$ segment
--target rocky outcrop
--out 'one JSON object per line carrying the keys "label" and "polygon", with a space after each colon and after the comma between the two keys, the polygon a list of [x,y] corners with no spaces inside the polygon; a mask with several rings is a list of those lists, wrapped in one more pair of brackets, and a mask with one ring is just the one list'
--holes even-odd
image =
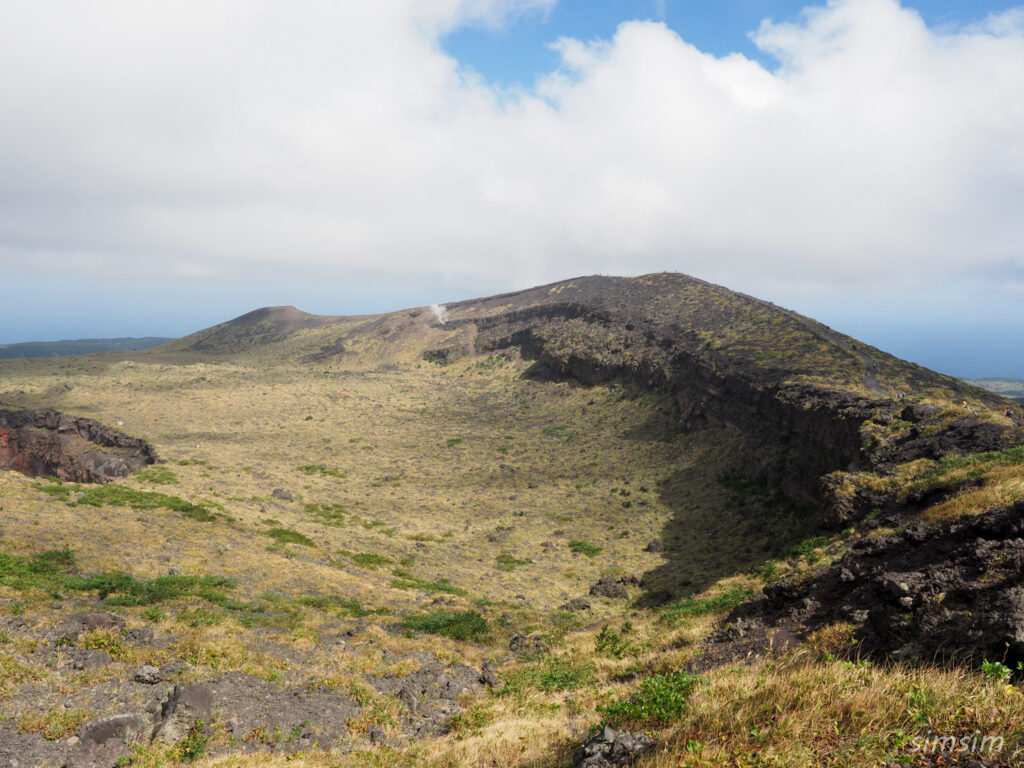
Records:
{"label": "rocky outcrop", "polygon": [[31,411],[0,411],[0,469],[14,470],[32,476],[53,476],[73,482],[103,483],[124,477],[136,470],[157,461],[154,449],[146,442],[89,419],[71,416],[51,410]]}
{"label": "rocky outcrop", "polygon": [[654,749],[655,740],[641,733],[634,733],[605,726],[576,751],[574,757],[573,768],[615,768],[631,766],[639,756]]}
{"label": "rocky outcrop", "polygon": [[367,681],[378,691],[394,695],[404,704],[404,715],[409,731],[420,737],[439,734],[445,732],[451,720],[460,710],[458,700],[464,693],[481,689],[485,685],[497,685],[498,679],[493,665],[480,672],[464,664],[443,665],[430,658],[416,671],[403,677],[367,677]]}
{"label": "rocky outcrop", "polygon": [[604,597],[614,599],[626,599],[630,596],[627,589],[622,580],[614,576],[606,576],[590,587],[589,594],[594,597]]}
{"label": "rocky outcrop", "polygon": [[858,653],[869,657],[927,661],[955,660],[962,662],[1002,661],[1012,668],[1024,659],[1024,501],[1011,506],[995,508],[981,515],[940,524],[912,523],[901,533],[863,537],[841,558],[812,577],[785,580],[766,586],[762,594],[736,608],[713,638],[697,665],[709,666],[719,662],[779,650],[825,626],[842,622],[851,625]]}

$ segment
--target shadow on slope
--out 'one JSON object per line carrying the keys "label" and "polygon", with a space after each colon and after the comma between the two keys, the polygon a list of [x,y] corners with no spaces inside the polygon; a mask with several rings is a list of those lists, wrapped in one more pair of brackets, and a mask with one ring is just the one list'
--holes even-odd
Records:
{"label": "shadow on slope", "polygon": [[[748,476],[754,452],[746,437],[713,427],[674,434],[674,440],[680,447],[678,465],[658,484],[659,501],[673,513],[656,540],[664,545],[663,564],[643,574],[645,594],[639,602],[643,605],[658,604],[700,592],[725,577],[757,568],[767,560],[785,556],[796,543],[806,537],[811,521],[809,511],[798,508],[782,494],[781,489],[769,487],[765,482]],[[649,439],[655,439],[656,430],[648,430]]]}

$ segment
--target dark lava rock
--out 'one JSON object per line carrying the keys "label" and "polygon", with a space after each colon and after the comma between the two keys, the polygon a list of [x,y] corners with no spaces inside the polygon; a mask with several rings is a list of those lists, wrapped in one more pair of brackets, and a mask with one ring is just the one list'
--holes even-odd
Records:
{"label": "dark lava rock", "polygon": [[527,655],[547,653],[550,649],[543,641],[540,635],[536,634],[528,636],[517,632],[512,635],[509,640],[509,649],[514,653],[522,655]]}
{"label": "dark lava rock", "polygon": [[104,483],[126,476],[138,469],[158,461],[154,449],[146,442],[92,420],[67,415],[51,410],[23,411],[0,411],[0,469],[11,469],[30,476],[56,477],[73,482]]}
{"label": "dark lava rock", "polygon": [[[118,739],[112,739],[101,744],[81,745],[70,753],[65,761],[61,764],[63,768],[109,768],[124,765],[130,754],[130,747]],[[37,765],[34,763],[26,763],[22,762],[17,765]],[[49,763],[43,763],[40,765],[49,765]]]}
{"label": "dark lava rock", "polygon": [[87,746],[93,744],[101,745],[113,739],[129,745],[141,737],[148,738],[151,725],[149,718],[141,713],[129,713],[97,718],[89,721],[80,726],[79,737],[82,744]]}
{"label": "dark lava rock", "polygon": [[213,704],[212,693],[208,686],[201,684],[194,684],[183,687],[176,684],[167,699],[161,704],[160,723],[153,733],[153,741],[172,744],[185,738],[192,727],[198,721],[209,722]]}
{"label": "dark lava rock", "polygon": [[[368,677],[367,681],[378,691],[396,695],[405,706],[410,718],[409,731],[421,736],[437,735],[444,732],[453,716],[459,712],[458,697],[464,693],[473,690],[478,690],[485,684],[497,684],[497,678],[492,666],[484,665],[484,671],[480,672],[464,664],[444,666],[426,654],[423,666],[415,672],[400,678],[388,678]],[[486,683],[488,678],[494,683]]]}
{"label": "dark lava rock", "polygon": [[[330,691],[313,691],[302,688],[285,688],[253,676],[238,672],[231,672],[200,684],[176,685],[161,706],[153,739],[164,744],[179,741],[198,720],[209,723],[211,712],[216,711],[221,721],[238,742],[237,748],[246,753],[269,750],[286,753],[302,752],[315,744],[324,749],[329,749],[346,735],[346,722],[359,711],[359,705],[350,696]],[[284,741],[267,740],[264,735],[277,732],[295,736]]]}
{"label": "dark lava rock", "polygon": [[900,418],[909,422],[915,423],[933,418],[941,413],[942,409],[939,405],[932,403],[924,403],[907,405],[900,413]]}
{"label": "dark lava rock", "polygon": [[704,668],[740,658],[772,653],[822,627],[841,621],[854,624],[858,651],[862,656],[925,662],[952,660],[979,664],[986,659],[1001,659],[1012,667],[1024,659],[1024,501],[1009,507],[998,507],[971,518],[931,524],[916,522],[901,533],[867,538],[854,543],[842,558],[808,578],[781,581],[766,586],[762,594],[735,608],[709,642],[706,653],[697,660],[695,668]]}
{"label": "dark lava rock", "polygon": [[578,611],[591,610],[591,605],[589,601],[581,597],[579,598],[575,598],[560,606],[560,610],[574,612]]}
{"label": "dark lava rock", "polygon": [[493,663],[487,660],[482,666],[479,682],[482,684],[492,688],[496,688],[499,685],[500,681],[497,675],[496,669]]}
{"label": "dark lava rock", "polygon": [[634,733],[605,726],[602,730],[576,751],[572,768],[608,768],[632,765],[638,756],[652,750],[655,745],[655,740],[641,733]]}
{"label": "dark lava rock", "polygon": [[154,634],[153,629],[148,627],[136,628],[127,631],[124,636],[126,641],[138,645],[147,645],[153,642]]}
{"label": "dark lava rock", "polygon": [[163,678],[161,670],[155,666],[145,665],[138,669],[134,675],[133,679],[136,682],[148,685],[153,685],[161,682]]}
{"label": "dark lava rock", "polygon": [[619,582],[615,577],[604,577],[595,584],[590,587],[589,594],[596,597],[605,597],[615,599],[624,599],[628,598],[628,592],[625,586]]}
{"label": "dark lava rock", "polygon": [[100,650],[92,649],[73,649],[68,654],[73,670],[89,671],[111,664],[112,660],[109,655]]}
{"label": "dark lava rock", "polygon": [[109,612],[96,611],[72,614],[59,624],[54,633],[53,638],[58,644],[73,644],[82,633],[98,629],[109,629],[122,632],[126,625],[125,619]]}

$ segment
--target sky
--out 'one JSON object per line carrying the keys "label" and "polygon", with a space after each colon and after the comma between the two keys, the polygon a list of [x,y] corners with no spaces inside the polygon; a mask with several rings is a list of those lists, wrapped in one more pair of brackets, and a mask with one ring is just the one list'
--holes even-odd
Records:
{"label": "sky", "polygon": [[360,314],[483,296],[588,274],[633,275],[665,270],[690,274],[801,312],[893,353],[957,376],[1024,376],[1024,33],[1024,5],[990,0],[831,0],[814,3],[779,0],[377,0],[370,2],[201,0],[149,4],[130,0],[0,0],[0,342],[117,336],[181,336],[262,306],[290,304],[320,314]]}

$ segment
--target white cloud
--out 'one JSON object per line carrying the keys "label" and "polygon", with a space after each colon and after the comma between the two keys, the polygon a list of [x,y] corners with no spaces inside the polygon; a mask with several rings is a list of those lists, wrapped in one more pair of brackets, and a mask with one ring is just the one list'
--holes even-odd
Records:
{"label": "white cloud", "polygon": [[769,297],[802,286],[807,291],[947,286],[967,275],[1021,273],[1024,253],[1024,11],[1010,11],[963,30],[928,30],[915,12],[889,0],[836,0],[807,11],[799,24],[763,24],[752,39],[783,62],[775,73],[737,54],[719,58],[703,53],[659,23],[625,23],[610,42],[556,41],[563,67],[542,80],[536,92],[496,93],[442,52],[439,37],[463,23],[500,27],[524,13],[545,13],[555,0],[378,0],[362,3],[195,0],[156,4],[124,0],[0,2],[0,265],[14,271],[29,263],[67,271],[104,269],[139,280],[174,275],[206,280],[257,279],[299,282],[307,272],[339,281],[354,273],[419,283],[513,287],[583,273],[627,273],[674,268]]}

